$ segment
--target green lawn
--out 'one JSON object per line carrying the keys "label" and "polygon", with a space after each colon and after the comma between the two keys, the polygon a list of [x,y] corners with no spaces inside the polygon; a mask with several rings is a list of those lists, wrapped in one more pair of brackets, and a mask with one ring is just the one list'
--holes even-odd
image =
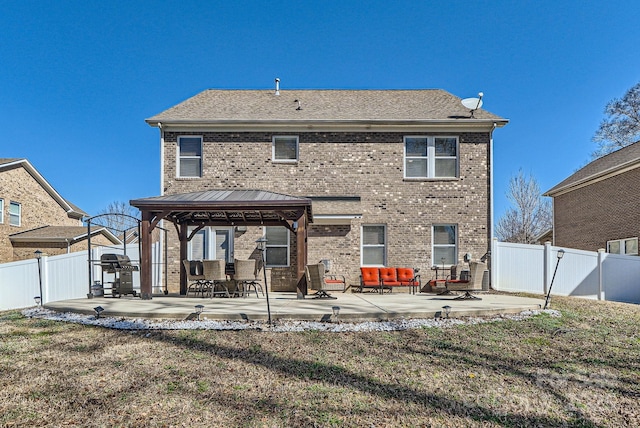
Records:
{"label": "green lawn", "polygon": [[559,318],[545,314],[522,321],[505,321],[440,329],[428,328],[395,332],[337,333],[317,332],[279,333],[255,331],[120,331],[23,317],[18,311],[0,313],[0,426],[202,426],[317,427],[330,426],[539,427],[556,426],[607,427],[640,426],[640,306],[554,297],[552,307],[563,312]]}

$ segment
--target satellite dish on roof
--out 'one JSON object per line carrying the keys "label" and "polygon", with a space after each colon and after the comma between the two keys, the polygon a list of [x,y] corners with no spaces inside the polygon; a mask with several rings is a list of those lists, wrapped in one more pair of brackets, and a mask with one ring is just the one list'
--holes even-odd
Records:
{"label": "satellite dish on roof", "polygon": [[472,119],[474,116],[474,111],[480,108],[483,104],[482,100],[483,94],[481,91],[478,95],[478,98],[467,98],[460,100],[463,105],[463,106],[469,109]]}

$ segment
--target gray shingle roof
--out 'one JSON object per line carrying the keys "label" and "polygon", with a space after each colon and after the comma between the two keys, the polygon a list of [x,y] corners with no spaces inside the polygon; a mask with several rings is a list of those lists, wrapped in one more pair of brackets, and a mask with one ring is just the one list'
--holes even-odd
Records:
{"label": "gray shingle roof", "polygon": [[611,153],[593,161],[582,168],[546,192],[545,191],[544,196],[553,196],[561,191],[566,190],[574,186],[582,184],[602,176],[640,162],[640,141]]}
{"label": "gray shingle roof", "polygon": [[[272,90],[217,90],[211,89],[202,92],[159,114],[146,120],[151,125],[155,125],[159,122],[168,123],[247,122],[333,122],[366,121],[380,122],[415,121],[446,121],[471,119],[469,110],[461,104],[461,99],[443,90],[438,89],[416,90],[281,90],[277,97]],[[506,124],[507,120],[480,108],[474,115],[476,121],[498,121],[500,126]]]}
{"label": "gray shingle roof", "polygon": [[[87,228],[83,226],[44,226],[33,229],[16,233],[10,235],[10,240],[14,242],[64,242],[85,239],[87,235]],[[103,227],[91,227],[92,235],[98,233],[102,233],[115,243],[118,243],[117,239]]]}

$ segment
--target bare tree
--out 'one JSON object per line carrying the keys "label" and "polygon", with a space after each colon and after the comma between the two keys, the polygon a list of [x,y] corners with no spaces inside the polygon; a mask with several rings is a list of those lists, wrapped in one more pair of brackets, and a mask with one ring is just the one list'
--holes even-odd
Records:
{"label": "bare tree", "polygon": [[133,218],[138,218],[138,211],[127,203],[120,201],[115,201],[110,203],[107,207],[99,211],[95,219],[92,224],[101,225],[108,229],[117,236],[124,236],[124,232],[128,232],[132,229],[137,228],[137,221]]}
{"label": "bare tree", "polygon": [[550,201],[542,198],[538,182],[533,176],[524,174],[520,169],[518,174],[510,179],[507,197],[512,205],[502,217],[498,220],[495,232],[499,239],[505,242],[510,242],[531,244],[535,242],[535,238],[548,229],[552,227],[552,211]]}
{"label": "bare tree", "polygon": [[640,141],[640,82],[627,91],[623,97],[619,99],[614,99],[606,105],[604,112],[607,117],[602,121],[592,140],[598,144],[598,149],[592,153],[592,159],[596,159],[614,151],[634,143]]}

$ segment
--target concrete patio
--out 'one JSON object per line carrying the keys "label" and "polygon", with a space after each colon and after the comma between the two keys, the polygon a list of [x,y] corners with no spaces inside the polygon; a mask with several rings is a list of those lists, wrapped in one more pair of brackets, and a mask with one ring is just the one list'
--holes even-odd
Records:
{"label": "concrete patio", "polygon": [[[311,295],[304,299],[297,299],[295,293],[270,293],[269,298],[272,320],[297,320],[318,321],[327,320],[332,314],[332,306],[340,306],[340,320],[385,320],[407,318],[432,318],[441,316],[443,306],[447,305],[451,307],[450,317],[479,316],[513,313],[529,310],[541,309],[544,304],[544,299],[523,297],[499,293],[477,293],[482,300],[454,300],[456,296],[449,295],[396,293],[382,295],[373,293],[345,293],[335,292],[331,294],[337,299],[314,299]],[[265,297],[229,298],[211,298],[168,296],[155,296],[150,300],[143,300],[137,297],[102,297],[68,300],[46,303],[44,307],[60,312],[70,312],[86,314],[95,314],[94,307],[101,306],[104,310],[101,316],[159,319],[186,319],[193,318],[196,305],[204,305],[201,317],[213,320],[267,320],[267,302]]]}

